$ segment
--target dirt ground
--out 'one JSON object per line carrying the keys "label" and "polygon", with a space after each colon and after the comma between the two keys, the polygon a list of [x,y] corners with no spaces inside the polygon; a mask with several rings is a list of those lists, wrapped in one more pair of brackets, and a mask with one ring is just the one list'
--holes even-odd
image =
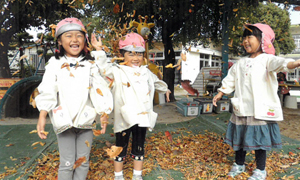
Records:
{"label": "dirt ground", "polygon": [[300,133],[299,129],[300,125],[300,109],[295,109],[283,108],[284,121],[282,121],[278,123],[280,127],[281,134],[290,138],[295,139],[300,141]]}
{"label": "dirt ground", "polygon": [[[300,125],[300,111],[299,109],[295,109],[283,108],[284,120],[285,121],[278,122],[282,135],[286,136],[290,138],[295,139],[300,141],[300,133],[299,129]],[[168,124],[174,123],[191,120],[192,119],[196,117],[185,117],[177,111],[176,103],[174,102],[172,103],[167,103],[159,105],[155,105],[154,107],[154,111],[158,113],[158,116],[157,123],[161,123]],[[31,119],[17,118],[6,118],[0,120],[0,125],[6,125],[29,124],[36,124],[38,119],[36,118]],[[183,96],[188,95],[186,91],[178,87],[175,87],[175,97]],[[110,115],[110,123],[112,123],[113,119],[113,115]],[[50,123],[50,120],[48,118],[47,123]],[[181,98],[176,98],[177,100]]]}

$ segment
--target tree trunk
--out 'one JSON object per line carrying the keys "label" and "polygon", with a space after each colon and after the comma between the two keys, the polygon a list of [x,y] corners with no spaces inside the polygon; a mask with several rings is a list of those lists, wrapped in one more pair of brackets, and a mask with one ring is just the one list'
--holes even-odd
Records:
{"label": "tree trunk", "polygon": [[[25,78],[25,72],[24,63],[24,59],[23,61],[24,57],[22,60],[20,60],[19,64],[20,62],[20,74],[21,78]],[[24,54],[24,49],[22,48],[20,48],[20,56],[21,58]]]}
{"label": "tree trunk", "polygon": [[171,28],[167,28],[167,24],[163,24],[162,29],[162,36],[164,47],[164,51],[165,59],[163,62],[163,80],[167,83],[168,87],[168,89],[172,92],[170,95],[170,101],[172,102],[176,101],[174,94],[174,86],[175,72],[174,68],[165,68],[165,66],[171,63],[174,65],[175,63],[175,55],[174,51],[171,37],[168,35],[173,33],[168,31]]}
{"label": "tree trunk", "polygon": [[0,78],[11,78],[10,70],[9,65],[7,51],[8,53],[8,42],[3,42],[3,45],[5,46],[0,45],[0,53],[1,51],[0,56]]}

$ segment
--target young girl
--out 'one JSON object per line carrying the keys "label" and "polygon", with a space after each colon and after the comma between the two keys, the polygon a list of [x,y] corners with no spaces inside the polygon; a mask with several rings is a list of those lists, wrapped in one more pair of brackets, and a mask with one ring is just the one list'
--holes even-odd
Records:
{"label": "young girl", "polygon": [[291,71],[300,65],[300,60],[295,61],[291,59],[285,59],[281,57],[274,56],[275,50],[272,43],[276,37],[269,25],[257,23],[258,24],[247,24],[243,36],[243,45],[249,56],[243,57],[232,66],[229,71],[227,76],[222,80],[222,87],[218,89],[219,93],[213,98],[213,104],[217,107],[217,101],[225,94],[229,94],[235,91],[234,96],[231,100],[233,107],[233,113],[230,120],[226,134],[225,142],[231,145],[235,152],[235,162],[231,170],[228,175],[233,177],[245,171],[245,159],[246,151],[255,150],[256,168],[253,172],[253,175],[248,179],[253,180],[261,180],[266,178],[267,174],[265,169],[266,161],[266,152],[272,148],[281,148],[282,146],[279,127],[276,121],[283,121],[283,116],[280,101],[277,92],[278,85],[276,73],[280,71]]}
{"label": "young girl", "polygon": [[156,90],[161,93],[166,93],[167,97],[167,101],[169,101],[169,91],[166,83],[158,79],[147,67],[141,64],[144,60],[145,44],[144,40],[138,33],[129,33],[119,41],[119,45],[120,53],[124,56],[125,65],[119,65],[115,63],[109,63],[104,59],[97,62],[101,67],[105,67],[101,71],[103,75],[113,79],[114,84],[112,89],[114,97],[114,130],[116,138],[116,146],[123,147],[123,151],[115,158],[114,166],[115,174],[115,180],[123,180],[123,164],[127,151],[130,135],[132,132],[132,148],[131,155],[134,160],[133,165],[133,180],[142,180],[142,173],[144,154],[144,145],[147,128],[153,128],[156,122],[157,114],[153,112],[153,103],[154,91]]}
{"label": "young girl", "polygon": [[[60,156],[60,163],[58,171],[58,180],[85,180],[89,169],[89,156],[91,148],[93,135],[92,129],[96,127],[95,121],[96,113],[100,114],[104,114],[101,119],[101,123],[108,120],[104,113],[108,114],[112,111],[113,105],[112,95],[105,80],[100,76],[99,71],[94,61],[90,61],[90,55],[87,46],[87,36],[85,33],[85,29],[81,21],[76,18],[66,18],[57,24],[55,36],[59,45],[59,53],[50,59],[41,83],[38,87],[39,94],[35,100],[40,113],[37,125],[38,136],[42,139],[46,139],[47,136],[44,130],[47,114],[49,114],[54,130],[57,135],[58,144]],[[92,52],[92,55],[97,58],[101,49],[96,39],[93,33],[91,44],[96,48],[97,52]],[[74,163],[80,158],[85,162],[78,167],[74,167]],[[103,125],[102,134],[107,126]]]}

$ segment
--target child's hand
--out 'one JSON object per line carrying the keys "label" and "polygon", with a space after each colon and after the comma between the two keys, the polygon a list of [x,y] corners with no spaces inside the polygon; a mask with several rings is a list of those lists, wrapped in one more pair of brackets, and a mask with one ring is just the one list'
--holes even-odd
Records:
{"label": "child's hand", "polygon": [[103,114],[100,118],[101,126],[101,134],[105,134],[108,122],[108,115],[107,114]]}
{"label": "child's hand", "polygon": [[100,35],[97,41],[97,39],[95,33],[92,33],[91,36],[91,42],[92,46],[97,50],[95,51],[98,51],[102,50],[102,43]]}
{"label": "child's hand", "polygon": [[47,137],[45,133],[43,133],[44,131],[45,126],[46,122],[46,117],[42,117],[40,116],[38,120],[37,127],[37,132],[38,136],[42,139],[47,139]]}
{"label": "child's hand", "polygon": [[217,107],[217,101],[219,101],[222,97],[224,93],[223,92],[219,92],[215,97],[214,95],[213,101],[213,105]]}
{"label": "child's hand", "polygon": [[297,59],[294,63],[295,68],[299,67],[300,65],[300,58],[298,61]]}
{"label": "child's hand", "polygon": [[170,97],[171,91],[168,89],[166,93],[166,98],[167,102],[170,102],[169,95]]}

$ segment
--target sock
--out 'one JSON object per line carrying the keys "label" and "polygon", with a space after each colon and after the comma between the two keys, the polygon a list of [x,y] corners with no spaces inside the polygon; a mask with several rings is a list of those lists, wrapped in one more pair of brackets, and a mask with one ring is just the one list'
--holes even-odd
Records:
{"label": "sock", "polygon": [[138,170],[133,169],[133,174],[136,175],[142,175],[142,170],[140,171],[136,171]]}
{"label": "sock", "polygon": [[123,176],[123,171],[119,171],[121,172],[114,172],[114,175],[117,176]]}

